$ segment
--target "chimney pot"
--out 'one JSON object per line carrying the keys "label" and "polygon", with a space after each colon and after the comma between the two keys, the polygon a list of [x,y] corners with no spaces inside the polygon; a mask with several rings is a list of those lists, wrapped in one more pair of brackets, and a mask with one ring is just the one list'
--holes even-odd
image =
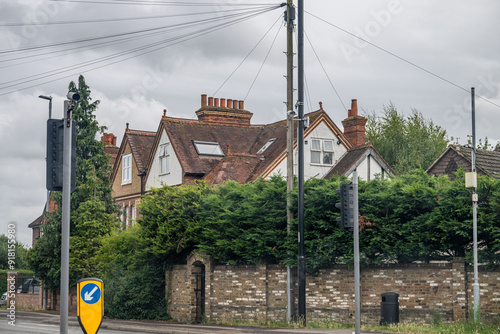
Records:
{"label": "chimney pot", "polygon": [[215,107],[219,107],[219,98],[214,98],[214,105]]}
{"label": "chimney pot", "polygon": [[227,108],[233,108],[232,101],[232,99],[227,99]]}
{"label": "chimney pot", "polygon": [[357,99],[352,99],[351,104],[351,108],[348,113],[348,117],[355,116],[359,115],[358,114],[357,103]]}
{"label": "chimney pot", "polygon": [[239,102],[239,108],[240,110],[244,110],[244,102],[245,101],[241,100]]}
{"label": "chimney pot", "polygon": [[201,97],[201,107],[203,107],[207,106],[207,96],[206,94],[202,94]]}
{"label": "chimney pot", "polygon": [[208,100],[208,104],[209,106],[213,106],[213,97],[209,97]]}
{"label": "chimney pot", "polygon": [[220,101],[220,107],[221,107],[225,108],[226,106],[226,102],[225,98],[221,98]]}

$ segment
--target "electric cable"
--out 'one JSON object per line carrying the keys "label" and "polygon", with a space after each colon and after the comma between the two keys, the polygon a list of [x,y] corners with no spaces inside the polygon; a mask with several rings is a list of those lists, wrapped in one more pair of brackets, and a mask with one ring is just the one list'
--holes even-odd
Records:
{"label": "electric cable", "polygon": [[253,52],[257,47],[264,39],[272,29],[276,23],[280,20],[281,16],[281,13],[278,18],[265,33],[250,51],[233,71],[224,81],[217,89],[212,95],[212,96],[216,96],[216,95],[219,91],[228,81],[236,72],[242,65]]}
{"label": "electric cable", "polygon": [[[235,16],[236,14],[229,15],[207,19],[192,21],[185,23],[180,23],[172,25],[157,27],[122,33],[102,36],[75,40],[48,44],[8,50],[0,50],[0,55],[10,53],[14,53],[23,52],[45,48],[48,48],[65,45],[76,43],[88,42],[98,40],[131,35],[160,30],[175,27],[191,25],[208,22],[222,20],[231,17]],[[260,12],[260,10],[252,10],[238,15],[243,15],[254,12]],[[271,7],[265,10],[272,10],[276,9],[281,6],[276,6]]]}
{"label": "electric cable", "polygon": [[77,24],[100,23],[117,22],[130,21],[141,20],[162,19],[169,18],[191,16],[195,16],[224,13],[228,12],[232,12],[242,10],[240,9],[228,9],[224,10],[201,12],[196,12],[176,14],[153,16],[130,17],[122,18],[98,19],[82,20],[60,21],[50,21],[44,22],[24,23],[17,22],[7,23],[0,23],[0,27],[18,27],[29,26],[33,25],[40,26],[56,25]]}
{"label": "electric cable", "polygon": [[238,4],[223,2],[216,3],[196,2],[172,1],[163,1],[131,0],[105,0],[101,1],[95,0],[48,0],[54,2],[62,2],[98,4],[126,5],[154,5],[177,6],[183,6],[187,7],[194,6],[248,6],[268,5],[268,3],[264,3],[254,4],[248,3]]}
{"label": "electric cable", "polygon": [[[101,47],[108,46],[120,43],[124,41],[131,41],[148,36],[152,36],[165,33],[163,31],[156,31],[152,32],[144,33],[138,36],[132,37],[127,37],[116,40],[112,42],[105,41],[98,43],[91,44],[87,44],[85,49],[82,49],[81,46],[76,46],[72,48],[68,48],[60,50],[54,51],[48,51],[44,53],[38,53],[35,55],[16,56],[10,59],[3,59],[1,63],[6,63],[16,61],[16,64],[3,66],[0,66],[0,69],[3,68],[29,63],[34,61],[45,60],[61,56],[55,54],[60,53],[64,53],[64,55],[68,55],[67,51],[78,50],[77,52],[71,52],[73,53],[82,52]],[[188,27],[181,26],[165,26],[166,31],[170,31],[179,30]],[[38,58],[31,61],[19,62],[19,60],[29,58]],[[230,15],[226,16],[217,18],[217,20],[221,20],[235,15]],[[40,58],[39,57],[47,54],[51,57]],[[246,11],[244,14],[249,14]],[[205,22],[203,20],[200,24]],[[191,23],[186,23],[187,25]],[[2,56],[0,54],[0,59]]]}
{"label": "electric cable", "polygon": [[[109,56],[98,58],[80,65],[66,68],[57,72],[50,73],[42,77],[40,73],[35,80],[41,80],[45,78],[66,72],[79,68],[85,67],[122,56],[148,48],[152,48],[154,49],[147,50],[131,56],[89,69],[83,71],[83,73],[88,72],[107,66],[146,54],[198,37],[247,20],[270,11],[270,9],[263,11],[232,20],[232,21],[223,23],[208,29],[202,29],[194,33],[185,34],[182,36],[178,36],[167,41],[173,43],[155,48],[154,47],[165,43],[165,41],[152,44],[147,47],[142,47],[133,49]],[[38,86],[40,84],[36,84],[16,90],[0,94],[0,96],[6,95],[14,92],[31,88]],[[15,86],[34,81],[30,80],[1,88],[0,90]],[[51,80],[45,81],[42,83],[48,83],[72,76],[75,74],[70,75]],[[279,6],[275,8],[274,9],[279,8]],[[35,76],[30,76],[31,78]]]}
{"label": "electric cable", "polygon": [[[246,101],[247,98],[257,79],[260,74],[263,67],[266,62],[271,51],[275,43],[280,31],[281,31],[282,25],[280,25],[278,30],[272,43],[259,69],[244,99],[242,100]],[[278,19],[282,16],[280,14],[280,16]]]}
{"label": "electric cable", "polygon": [[[421,66],[398,55],[375,44],[352,33],[309,12],[306,11],[304,12],[315,18],[335,28],[368,44],[402,61],[443,81],[465,92],[470,93],[470,90],[463,87],[431,71],[426,69]],[[477,97],[495,106],[500,108],[500,105],[479,95],[474,95]]]}
{"label": "electric cable", "polygon": [[332,81],[329,76],[319,57],[306,32],[304,30],[304,34],[310,45],[322,69],[336,95],[343,107],[346,112],[347,112],[347,109],[340,96],[337,90],[333,84]]}

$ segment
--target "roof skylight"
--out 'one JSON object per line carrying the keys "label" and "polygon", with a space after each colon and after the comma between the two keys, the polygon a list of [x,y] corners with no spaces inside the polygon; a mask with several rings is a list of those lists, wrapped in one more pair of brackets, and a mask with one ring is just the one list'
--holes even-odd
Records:
{"label": "roof skylight", "polygon": [[276,141],[276,138],[273,138],[269,139],[267,143],[256,153],[258,154],[263,154],[269,147],[272,144]]}
{"label": "roof skylight", "polygon": [[213,156],[222,157],[225,155],[224,154],[219,144],[220,143],[212,142],[193,141],[193,143],[198,154],[198,155],[207,156]]}

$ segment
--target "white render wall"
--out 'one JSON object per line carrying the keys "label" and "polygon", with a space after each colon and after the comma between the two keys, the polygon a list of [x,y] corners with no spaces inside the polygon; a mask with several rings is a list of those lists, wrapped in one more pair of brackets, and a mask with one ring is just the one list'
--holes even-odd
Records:
{"label": "white render wall", "polygon": [[156,149],[153,161],[151,165],[151,169],[149,172],[148,178],[146,182],[146,190],[153,188],[160,188],[164,185],[170,185],[168,186],[178,185],[182,183],[182,169],[179,161],[172,146],[170,146],[170,157],[169,161],[170,167],[170,172],[165,174],[160,175],[160,165],[159,161],[158,152],[159,146],[164,144],[171,143],[167,134],[164,129],[160,140],[159,144]]}
{"label": "white render wall", "polygon": [[[337,144],[338,139],[326,124],[325,122],[322,122],[306,136],[304,140],[304,176],[306,180],[312,178],[321,178],[331,169],[344,154],[347,150],[343,144]],[[333,165],[327,165],[311,164],[311,157],[310,148],[312,139],[324,139],[333,140]],[[287,164],[287,158],[285,158],[276,168],[272,170],[269,176],[278,175],[286,178]],[[294,174],[297,175],[298,171],[298,150],[297,146],[294,150]]]}
{"label": "white render wall", "polygon": [[[358,165],[357,170],[358,174],[358,178],[366,181],[376,179],[377,175],[381,176],[382,172],[382,168],[380,164],[372,157],[368,158],[366,158]],[[352,178],[352,173],[347,177]]]}

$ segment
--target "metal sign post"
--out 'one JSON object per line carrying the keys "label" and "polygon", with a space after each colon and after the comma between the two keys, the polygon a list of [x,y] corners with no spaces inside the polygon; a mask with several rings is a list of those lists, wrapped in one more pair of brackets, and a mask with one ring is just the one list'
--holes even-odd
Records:
{"label": "metal sign post", "polygon": [[78,281],[77,286],[78,295],[77,302],[77,315],[80,326],[85,334],[96,334],[98,331],[102,323],[104,312],[103,280],[96,278],[85,278]]}
{"label": "metal sign post", "polygon": [[61,270],[60,293],[60,334],[68,334],[68,305],[69,283],[69,261],[70,217],[71,178],[71,169],[72,125],[72,105],[70,101],[66,100],[64,103],[64,109],[66,118],[66,122],[64,122],[63,167],[63,178],[62,201],[62,219],[61,242]]}
{"label": "metal sign post", "polygon": [[353,196],[353,210],[354,224],[353,228],[354,240],[354,267],[355,289],[355,334],[360,334],[360,270],[359,247],[359,224],[358,191],[358,175],[356,170],[353,173]]}

